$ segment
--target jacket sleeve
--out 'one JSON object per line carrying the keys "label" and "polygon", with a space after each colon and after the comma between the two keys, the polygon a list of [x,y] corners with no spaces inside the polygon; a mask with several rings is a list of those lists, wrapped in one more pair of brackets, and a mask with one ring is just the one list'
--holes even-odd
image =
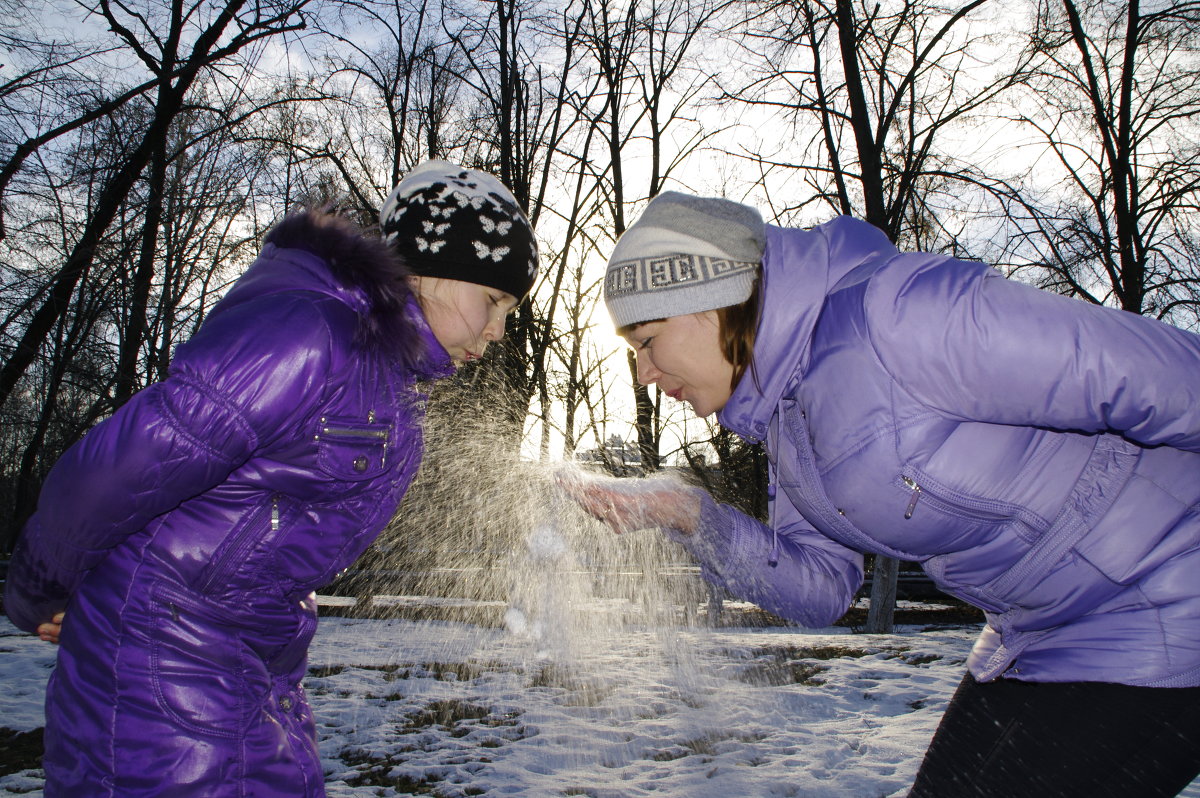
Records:
{"label": "jacket sleeve", "polygon": [[212,317],[192,340],[179,348],[168,379],[144,389],[65,452],[45,479],[35,514],[28,521],[12,557],[5,587],[5,612],[17,626],[30,632],[63,608],[88,571],[101,563],[109,551],[160,515],[217,484],[281,432],[283,417],[294,417],[325,391],[330,352],[328,328],[309,303],[275,297],[271,307],[248,306]]}
{"label": "jacket sleeve", "polygon": [[863,556],[818,533],[808,524],[785,496],[773,496],[769,499],[779,532],[777,540],[770,527],[728,505],[717,504],[705,493],[702,497],[700,528],[691,536],[674,535],[703,565],[708,578],[737,596],[782,617],[812,628],[828,626],[844,614],[863,579]]}
{"label": "jacket sleeve", "polygon": [[921,402],[962,420],[1088,432],[1115,432],[1146,446],[1165,445],[1200,453],[1200,337],[1150,318],[1057,295],[1008,279],[987,266],[914,253],[898,257],[876,276],[867,298],[868,326],[877,354],[896,382]]}

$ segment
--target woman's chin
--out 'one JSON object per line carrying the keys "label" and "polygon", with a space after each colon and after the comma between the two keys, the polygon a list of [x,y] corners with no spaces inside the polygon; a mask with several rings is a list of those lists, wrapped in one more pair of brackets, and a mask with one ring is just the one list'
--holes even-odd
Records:
{"label": "woman's chin", "polygon": [[714,415],[721,411],[727,403],[729,397],[723,397],[718,401],[686,398],[685,400],[691,407],[696,417],[703,419]]}

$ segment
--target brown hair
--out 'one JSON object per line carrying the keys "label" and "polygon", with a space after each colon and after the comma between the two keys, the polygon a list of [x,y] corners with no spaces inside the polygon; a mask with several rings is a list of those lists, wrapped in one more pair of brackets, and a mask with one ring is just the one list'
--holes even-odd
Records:
{"label": "brown hair", "polygon": [[[718,324],[718,338],[724,358],[734,367],[731,382],[731,388],[736,388],[748,368],[753,372],[753,352],[760,311],[760,278],[755,278],[750,296],[740,304],[716,309]],[[644,321],[622,326],[617,329],[617,334],[624,338],[638,326],[664,319],[650,319]]]}
{"label": "brown hair", "polygon": [[719,327],[718,334],[724,356],[734,367],[730,388],[736,388],[748,368],[753,371],[753,352],[760,312],[760,279],[755,278],[750,296],[741,304],[717,309]]}

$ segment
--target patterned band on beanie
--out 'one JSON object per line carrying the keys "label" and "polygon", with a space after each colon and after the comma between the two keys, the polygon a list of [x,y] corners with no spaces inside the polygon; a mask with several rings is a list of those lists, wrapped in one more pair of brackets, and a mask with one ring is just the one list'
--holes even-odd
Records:
{"label": "patterned band on beanie", "polygon": [[[607,305],[618,326],[697,312],[700,305],[710,305],[703,310],[739,304],[749,297],[759,267],[758,263],[695,255],[676,254],[666,256],[634,259],[611,264],[606,274],[604,293]],[[697,292],[703,291],[703,299],[698,301]]]}
{"label": "patterned band on beanie", "polygon": [[538,256],[533,231],[509,190],[493,176],[437,159],[423,163],[409,172],[391,193],[380,211],[380,226],[385,239],[404,256],[411,273],[465,281],[496,288],[521,299],[530,291],[537,276]]}

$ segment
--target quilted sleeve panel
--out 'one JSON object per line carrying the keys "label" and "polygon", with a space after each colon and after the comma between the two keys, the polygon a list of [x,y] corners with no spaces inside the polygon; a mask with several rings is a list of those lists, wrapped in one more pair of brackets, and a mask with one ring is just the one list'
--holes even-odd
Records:
{"label": "quilted sleeve panel", "polygon": [[923,403],[956,419],[1087,432],[1116,432],[1147,446],[1165,445],[1200,453],[1200,336],[1142,316],[1049,293],[1011,280],[982,265],[921,254],[901,256],[873,279],[867,305],[871,339],[881,360],[898,384]]}
{"label": "quilted sleeve panel", "polygon": [[784,496],[771,497],[777,534],[768,526],[727,505],[718,504],[706,495],[702,499],[701,525],[694,535],[687,538],[675,535],[706,568],[707,576],[736,595],[780,616],[814,628],[831,624],[844,614],[863,578],[863,560],[861,555],[822,535],[806,522]]}

